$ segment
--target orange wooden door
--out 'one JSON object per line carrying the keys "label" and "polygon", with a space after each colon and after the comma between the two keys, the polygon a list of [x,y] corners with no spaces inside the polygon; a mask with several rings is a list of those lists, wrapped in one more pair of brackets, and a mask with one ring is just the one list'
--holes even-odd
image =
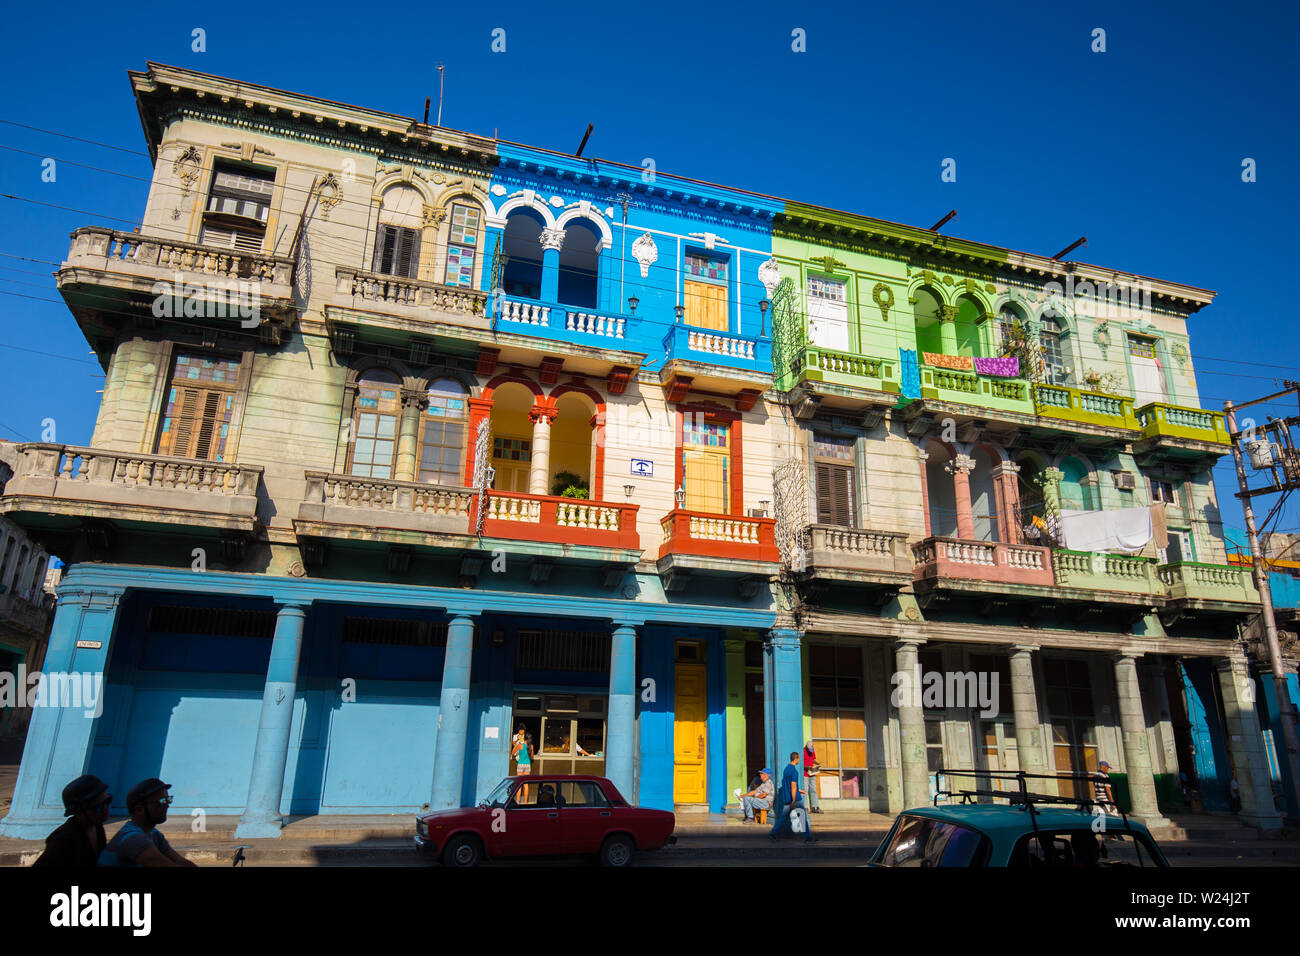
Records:
{"label": "orange wooden door", "polygon": [[727,331],[729,327],[727,289],[725,285],[687,280],[684,283],[684,303],[685,309],[684,322],[689,325],[719,331]]}

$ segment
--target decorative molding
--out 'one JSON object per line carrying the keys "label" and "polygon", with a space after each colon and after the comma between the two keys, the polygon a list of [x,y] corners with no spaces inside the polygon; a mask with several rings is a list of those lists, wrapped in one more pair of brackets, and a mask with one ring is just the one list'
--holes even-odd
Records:
{"label": "decorative molding", "polygon": [[1186,367],[1190,358],[1190,354],[1187,345],[1181,342],[1177,342],[1170,347],[1170,353],[1179,365],[1180,370],[1184,370]]}
{"label": "decorative molding", "polygon": [[951,475],[955,475],[958,470],[968,474],[974,469],[975,463],[974,459],[970,456],[962,454],[958,454],[951,460],[945,464],[944,469]]}
{"label": "decorative molding", "polygon": [[838,260],[831,255],[827,255],[819,258],[812,258],[809,261],[819,264],[824,272],[830,273],[834,273],[837,266],[842,267],[847,264]]}
{"label": "decorative molding", "polygon": [[657,261],[658,257],[657,247],[650,233],[646,232],[633,243],[632,247],[633,255],[639,265],[642,279],[647,278],[649,267]]}
{"label": "decorative molding", "polygon": [[330,214],[341,201],[342,197],[341,185],[336,175],[332,172],[326,175],[320,182],[318,188],[319,203],[322,208],[322,219],[329,219]]}
{"label": "decorative molding", "polygon": [[172,170],[182,184],[182,197],[187,197],[193,189],[199,178],[202,162],[202,155],[196,146],[190,144],[178,153],[172,164]]}
{"label": "decorative molding", "polygon": [[873,288],[872,293],[873,300],[880,309],[883,321],[888,321],[888,314],[895,302],[894,292],[888,285],[882,282],[878,282]]}
{"label": "decorative molding", "polygon": [[565,232],[561,229],[548,227],[541,230],[539,239],[543,250],[552,250],[558,252],[562,251],[565,237]]}
{"label": "decorative molding", "polygon": [[1107,353],[1111,343],[1111,339],[1108,322],[1104,321],[1097,324],[1094,330],[1093,338],[1100,350],[1103,360],[1107,358]]}
{"label": "decorative molding", "polygon": [[246,162],[250,161],[258,154],[274,157],[275,153],[268,149],[257,144],[246,141],[240,142],[223,142],[219,145],[226,148],[238,150],[242,160]]}
{"label": "decorative molding", "polygon": [[425,227],[435,227],[441,224],[445,219],[447,215],[446,209],[437,207],[425,202],[422,207],[422,222]]}
{"label": "decorative molding", "polygon": [[498,183],[491,186],[491,194],[499,197],[505,195],[507,191],[505,187],[502,184]]}
{"label": "decorative molding", "polygon": [[781,279],[780,272],[775,259],[770,258],[759,266],[757,274],[760,282],[764,287],[769,301],[773,298],[774,292]]}

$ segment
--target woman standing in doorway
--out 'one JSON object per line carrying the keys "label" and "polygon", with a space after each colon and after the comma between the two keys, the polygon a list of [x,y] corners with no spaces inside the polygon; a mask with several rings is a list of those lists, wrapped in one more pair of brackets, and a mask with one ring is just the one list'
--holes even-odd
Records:
{"label": "woman standing in doorway", "polygon": [[[512,756],[516,762],[516,775],[520,776],[531,775],[532,767],[532,758],[534,753],[532,736],[521,724],[513,741]],[[521,799],[526,801],[528,796],[528,788],[525,786],[520,788]]]}

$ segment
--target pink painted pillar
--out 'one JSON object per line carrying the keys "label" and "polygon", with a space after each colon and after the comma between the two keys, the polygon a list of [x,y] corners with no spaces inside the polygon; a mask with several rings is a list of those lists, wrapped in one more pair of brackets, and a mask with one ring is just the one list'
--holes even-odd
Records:
{"label": "pink painted pillar", "polygon": [[945,467],[953,477],[955,502],[959,538],[970,540],[974,539],[973,519],[969,483],[969,474],[976,462],[969,456],[959,454]]}
{"label": "pink painted pillar", "polygon": [[929,454],[922,449],[918,453],[921,481],[924,528],[924,533],[923,537],[928,538],[933,534],[930,517],[929,506],[928,477],[927,465]]}
{"label": "pink painted pillar", "polygon": [[995,480],[995,493],[997,497],[999,536],[1002,542],[1013,544],[1024,543],[1023,539],[1018,486],[1018,478],[1019,466],[1012,462],[1004,462],[993,469],[992,474]]}

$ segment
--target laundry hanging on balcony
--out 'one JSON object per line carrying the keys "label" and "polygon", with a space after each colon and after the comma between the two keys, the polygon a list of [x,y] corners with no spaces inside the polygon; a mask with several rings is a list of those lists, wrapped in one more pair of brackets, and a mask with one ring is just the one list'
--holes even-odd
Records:
{"label": "laundry hanging on balcony", "polygon": [[973,371],[973,365],[971,357],[967,356],[923,352],[922,356],[926,365],[960,371]]}
{"label": "laundry hanging on balcony", "polygon": [[1150,509],[1154,542],[1157,548],[1163,550],[1168,548],[1168,540],[1166,502],[1156,502],[1151,505]]}
{"label": "laundry hanging on balcony", "polygon": [[1014,356],[1008,357],[974,357],[973,362],[975,372],[981,375],[1014,378],[1019,377],[1020,371],[1019,358]]}
{"label": "laundry hanging on balcony", "polygon": [[1151,512],[1147,506],[1103,511],[1062,509],[1058,523],[1062,545],[1069,550],[1093,552],[1133,552],[1141,550],[1153,539]]}

